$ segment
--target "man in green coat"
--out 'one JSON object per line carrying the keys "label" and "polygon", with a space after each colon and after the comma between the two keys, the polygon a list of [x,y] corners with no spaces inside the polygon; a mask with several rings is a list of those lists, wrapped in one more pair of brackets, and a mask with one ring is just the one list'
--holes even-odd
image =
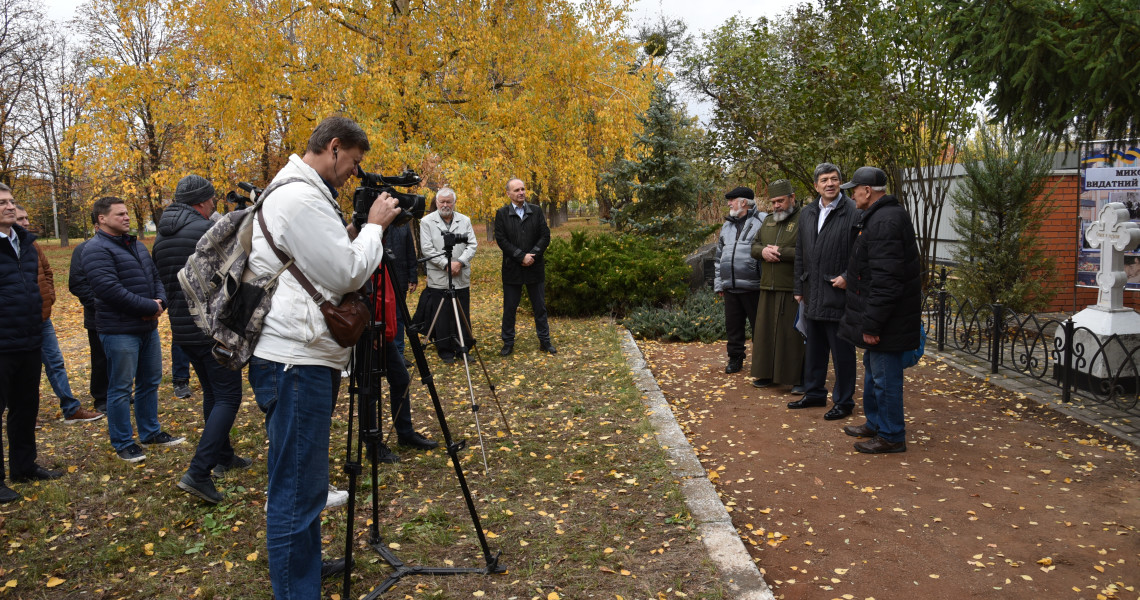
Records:
{"label": "man in green coat", "polygon": [[752,257],[764,261],[760,279],[759,300],[753,342],[751,375],[754,387],[763,388],[773,385],[792,385],[791,393],[803,394],[801,386],[805,346],[804,339],[794,326],[799,304],[794,297],[794,264],[800,212],[796,204],[794,192],[789,180],[781,179],[771,183],[767,189],[773,211],[765,218],[751,248]]}

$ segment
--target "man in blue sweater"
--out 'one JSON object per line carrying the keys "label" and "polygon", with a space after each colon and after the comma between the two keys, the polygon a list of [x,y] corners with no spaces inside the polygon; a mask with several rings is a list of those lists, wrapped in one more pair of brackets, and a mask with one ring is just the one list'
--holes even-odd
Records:
{"label": "man in blue sweater", "polygon": [[107,422],[110,441],[119,458],[128,462],[139,462],[147,456],[135,441],[131,421],[131,400],[133,391],[135,420],[138,426],[140,443],[144,445],[172,446],[183,443],[184,437],[174,437],[161,429],[158,418],[157,393],[162,375],[162,353],[157,328],[158,320],[167,308],[167,297],[156,268],[145,246],[130,234],[130,216],[124,201],[114,197],[102,197],[93,204],[92,215],[98,226],[94,237],[88,242],[83,255],[84,269],[95,300],[97,329],[106,354],[108,367]]}

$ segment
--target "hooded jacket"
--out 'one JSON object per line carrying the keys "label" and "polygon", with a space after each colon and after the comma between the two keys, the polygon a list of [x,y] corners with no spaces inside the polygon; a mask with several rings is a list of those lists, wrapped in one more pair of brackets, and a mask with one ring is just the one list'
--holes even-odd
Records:
{"label": "hooded jacket", "polygon": [[180,202],[175,202],[165,209],[157,229],[156,239],[153,246],[153,258],[169,301],[168,317],[170,321],[173,343],[180,345],[213,345],[214,340],[208,337],[198,328],[189,312],[188,306],[177,275],[194,252],[199,239],[213,226],[213,221],[203,216],[191,206]]}
{"label": "hooded jacket", "polygon": [[761,265],[751,254],[752,244],[767,214],[750,207],[745,214],[739,217],[726,216],[726,221],[721,229],[717,244],[714,283],[714,292],[755,291],[760,289]]}

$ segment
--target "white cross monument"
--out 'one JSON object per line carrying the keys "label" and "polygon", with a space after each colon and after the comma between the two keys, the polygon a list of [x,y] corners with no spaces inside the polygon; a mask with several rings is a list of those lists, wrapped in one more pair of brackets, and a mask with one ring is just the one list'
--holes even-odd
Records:
{"label": "white cross monument", "polygon": [[1099,290],[1097,304],[1088,307],[1072,317],[1077,327],[1085,327],[1099,335],[1118,335],[1140,334],[1140,315],[1123,305],[1123,292],[1127,279],[1124,269],[1124,252],[1133,250],[1140,246],[1140,225],[1129,220],[1129,210],[1121,203],[1109,203],[1102,208],[1098,220],[1090,224],[1086,231],[1086,239],[1091,247],[1100,249],[1100,266],[1096,279]]}

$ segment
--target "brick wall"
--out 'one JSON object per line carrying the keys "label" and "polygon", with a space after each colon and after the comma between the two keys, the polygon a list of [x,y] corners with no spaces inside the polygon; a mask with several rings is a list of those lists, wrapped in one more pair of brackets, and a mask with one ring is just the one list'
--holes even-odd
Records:
{"label": "brick wall", "polygon": [[[1076,264],[1079,229],[1079,175],[1057,175],[1050,177],[1046,190],[1051,192],[1049,199],[1043,200],[1047,205],[1047,216],[1038,237],[1044,242],[1044,249],[1055,258],[1055,285],[1058,290],[1049,307],[1049,311],[1075,313],[1097,301],[1097,288],[1076,287]],[[1126,289],[1124,293],[1124,305],[1140,311],[1140,290]]]}

